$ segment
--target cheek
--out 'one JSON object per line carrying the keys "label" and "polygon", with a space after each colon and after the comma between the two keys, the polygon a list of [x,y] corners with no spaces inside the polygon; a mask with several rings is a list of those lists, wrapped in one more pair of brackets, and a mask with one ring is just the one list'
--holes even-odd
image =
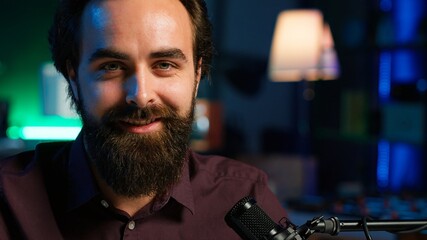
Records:
{"label": "cheek", "polygon": [[95,116],[100,117],[110,108],[115,105],[121,100],[123,95],[120,89],[116,86],[111,86],[111,83],[94,83],[82,85],[82,89],[81,89],[83,100],[84,108],[91,114]]}
{"label": "cheek", "polygon": [[194,91],[195,85],[194,81],[192,82],[187,84],[183,84],[182,82],[171,84],[170,84],[166,90],[164,95],[166,100],[169,104],[170,105],[177,109],[178,111],[181,115],[186,114],[191,106],[192,101],[194,96]]}

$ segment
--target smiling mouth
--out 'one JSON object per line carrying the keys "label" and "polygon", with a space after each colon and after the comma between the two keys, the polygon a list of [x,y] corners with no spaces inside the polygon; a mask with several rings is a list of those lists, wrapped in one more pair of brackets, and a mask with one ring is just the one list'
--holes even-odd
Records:
{"label": "smiling mouth", "polygon": [[150,118],[148,119],[123,119],[119,121],[119,125],[120,125],[122,129],[130,133],[143,134],[145,134],[155,132],[160,130],[161,126],[161,118]]}
{"label": "smiling mouth", "polygon": [[121,123],[126,125],[135,126],[144,126],[148,125],[152,123],[161,120],[158,118],[152,118],[150,119],[128,119],[120,120]]}

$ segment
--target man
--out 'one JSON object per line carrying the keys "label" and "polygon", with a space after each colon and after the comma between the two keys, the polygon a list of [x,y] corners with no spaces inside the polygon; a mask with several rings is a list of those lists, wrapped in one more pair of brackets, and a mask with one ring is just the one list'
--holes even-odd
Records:
{"label": "man", "polygon": [[55,65],[68,81],[70,95],[83,123],[82,131],[74,142],[41,144],[33,151],[26,152],[5,160],[0,167],[0,239],[239,239],[238,235],[225,224],[224,217],[237,201],[247,195],[255,196],[259,204],[273,220],[278,221],[286,214],[279,202],[268,188],[266,176],[257,169],[232,160],[216,156],[202,156],[191,151],[188,146],[193,118],[194,105],[200,80],[208,73],[212,54],[211,31],[205,4],[202,0],[62,0],[50,32],[49,40]]}

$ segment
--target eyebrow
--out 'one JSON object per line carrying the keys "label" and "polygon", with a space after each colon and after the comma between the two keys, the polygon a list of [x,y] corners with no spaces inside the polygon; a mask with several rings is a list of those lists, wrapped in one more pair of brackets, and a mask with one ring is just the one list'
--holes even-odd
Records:
{"label": "eyebrow", "polygon": [[98,49],[90,56],[89,61],[92,62],[93,62],[99,59],[106,58],[111,58],[123,60],[127,60],[130,59],[130,56],[124,53],[112,49],[100,48],[102,49]]}
{"label": "eyebrow", "polygon": [[[112,49],[104,48],[99,48],[101,49],[97,49],[90,57],[88,61],[93,62],[99,59],[106,58],[112,58],[122,60],[128,60],[132,57],[126,54]],[[176,48],[172,48],[170,49],[165,49],[157,51],[150,53],[150,58],[169,58],[180,59],[187,62],[187,58],[185,54],[180,49]]]}
{"label": "eyebrow", "polygon": [[169,58],[180,59],[184,61],[187,61],[187,57],[186,56],[180,49],[176,48],[172,48],[170,49],[166,49],[154,52],[153,51],[150,55],[150,58]]}

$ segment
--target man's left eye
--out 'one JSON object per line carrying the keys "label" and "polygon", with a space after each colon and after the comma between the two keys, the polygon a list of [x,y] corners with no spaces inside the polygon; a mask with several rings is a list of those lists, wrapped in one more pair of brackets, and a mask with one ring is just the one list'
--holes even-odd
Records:
{"label": "man's left eye", "polygon": [[166,70],[170,69],[172,66],[172,64],[167,62],[160,62],[162,63],[158,63],[157,66],[159,69]]}

